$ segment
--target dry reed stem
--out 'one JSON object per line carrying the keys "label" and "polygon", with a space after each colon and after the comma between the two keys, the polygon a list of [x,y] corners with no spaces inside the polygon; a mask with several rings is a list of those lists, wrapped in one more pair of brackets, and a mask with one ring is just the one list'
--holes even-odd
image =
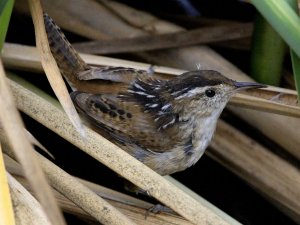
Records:
{"label": "dry reed stem", "polygon": [[[268,100],[263,98],[259,98],[251,96],[239,94],[237,94],[230,100],[229,104],[231,105],[249,109],[252,109],[260,111],[283,115],[293,117],[300,117],[300,107],[296,106],[288,105],[288,102],[278,102],[271,99]],[[256,90],[258,91],[254,91],[257,93],[261,92],[260,90]],[[276,97],[276,95],[273,96]]]}
{"label": "dry reed stem", "polygon": [[[98,221],[103,224],[122,225],[130,225],[135,223],[129,219],[96,194],[81,183],[79,182],[73,177],[61,169],[57,166],[41,155],[37,153],[39,162],[49,181],[52,187],[53,187],[67,198],[93,217]],[[6,147],[6,154],[13,158],[12,152]],[[4,140],[5,136],[0,139]]]}
{"label": "dry reed stem", "polygon": [[[138,224],[145,225],[191,225],[192,223],[188,222],[183,218],[173,214],[167,213],[162,212],[158,214],[154,214],[150,213],[145,221],[145,214],[150,207],[153,207],[153,204],[146,202],[118,192],[93,183],[77,178],[75,179],[86,186],[95,193],[105,199],[115,207],[121,211],[135,222]],[[78,217],[94,221],[96,220],[80,208],[68,199],[58,192],[54,191],[57,200],[60,204],[63,210],[68,213],[75,215]],[[31,192],[29,185],[23,177],[23,174],[19,164],[7,155],[5,153],[4,158],[7,169],[21,184]]]}
{"label": "dry reed stem", "polygon": [[6,78],[2,65],[2,61],[0,59],[0,120],[4,130],[9,140],[10,145],[14,151],[14,153],[17,157],[23,167],[25,174],[43,207],[44,211],[45,209],[52,224],[65,224],[63,217],[55,201],[53,194],[39,165],[33,153],[33,148],[24,131],[24,126],[21,119],[20,115],[15,106],[11,91],[9,89],[9,85]]}
{"label": "dry reed stem", "polygon": [[[104,6],[108,9],[101,11],[108,11],[112,12],[109,18],[115,21],[122,20],[126,22],[131,27],[137,28],[144,34],[155,34],[174,33],[184,29],[175,24],[171,24],[170,22],[160,19],[147,12],[138,10],[134,10],[126,5],[116,1],[102,0],[98,0],[100,6]],[[105,23],[100,30],[104,33],[106,33],[107,22]],[[112,33],[111,37],[115,37],[117,35]],[[128,35],[128,30],[123,31]],[[90,0],[86,2],[91,2]],[[97,12],[99,13],[101,9]],[[48,8],[51,9],[51,6]]]}
{"label": "dry reed stem", "polygon": [[[260,89],[250,92],[246,92],[246,94],[238,94],[231,99],[229,103],[247,108],[284,115],[294,117],[300,117],[300,107],[297,106],[297,93],[292,90],[274,87],[268,87],[267,89],[259,90]],[[4,44],[3,59],[6,66],[13,68],[17,68],[42,72],[39,63],[38,65],[39,60],[37,56],[37,52],[31,47],[21,45],[9,44]],[[137,69],[147,70],[150,66],[150,64],[140,63],[131,61],[115,59],[108,57],[98,56],[86,54],[81,54],[82,57],[87,63],[98,66],[113,66],[117,67],[119,66],[136,68]],[[154,68],[156,73],[171,78],[172,75],[178,75],[187,71],[172,68],[155,66]],[[103,91],[105,88],[111,91],[111,86],[100,87],[98,83],[96,87],[87,87],[87,90],[81,90],[91,92],[92,88],[99,92]]]}
{"label": "dry reed stem", "polygon": [[218,124],[214,139],[211,144],[211,148],[206,152],[213,158],[245,180],[252,186],[270,200],[295,221],[300,222],[300,170],[262,146],[233,127],[220,120]]}
{"label": "dry reed stem", "polygon": [[53,90],[71,121],[77,130],[84,136],[84,130],[80,119],[69,95],[68,91],[66,87],[55,60],[52,55],[49,45],[48,40],[45,29],[43,19],[43,12],[39,0],[29,0],[29,5],[34,25],[35,30],[36,42],[37,49],[39,50],[42,65],[49,82]]}
{"label": "dry reed stem", "polygon": [[[68,30],[80,35],[80,34],[84,33],[92,39],[107,39],[111,36],[109,34],[118,33],[119,37],[126,37],[122,34],[130,30],[130,31],[132,37],[141,35],[141,33],[139,30],[126,25],[125,21],[110,21],[111,27],[107,29],[107,35],[100,31],[102,26],[103,28],[103,23],[106,23],[108,18],[114,13],[110,12],[106,12],[98,14],[99,10],[104,11],[104,7],[99,4],[95,1],[91,0],[79,1],[52,1],[42,0],[42,5],[45,12],[50,13],[52,18],[56,21],[58,17],[60,20],[60,27]],[[16,1],[15,6],[16,10],[22,13],[29,15],[30,13],[25,1]],[[87,14],[87,11],[81,9],[88,9],[89,14],[93,14],[95,19],[86,21],[79,19],[76,15],[81,14],[80,18],[84,18]],[[47,10],[50,8],[55,9],[51,13]],[[80,5],[80,10],[78,10],[78,5]],[[115,27],[122,27],[119,29]],[[72,4],[72,7],[69,5]],[[97,27],[97,29],[93,28]],[[65,12],[68,11],[68,13]]]}
{"label": "dry reed stem", "polygon": [[8,173],[7,172],[8,181],[10,188],[11,193],[14,206],[14,210],[15,214],[16,224],[29,225],[51,225],[51,224],[40,204],[19,182],[12,176]]}
{"label": "dry reed stem", "polygon": [[4,161],[2,152],[1,141],[0,144],[0,224],[7,225],[14,225],[15,223],[14,214],[12,206],[11,196],[8,185],[7,180],[6,170],[4,166]]}
{"label": "dry reed stem", "polygon": [[[135,222],[139,222],[142,224],[152,224],[152,222],[155,224],[185,224],[190,224],[190,222],[185,221],[181,218],[172,214],[167,214],[163,212],[157,214],[149,214],[146,221],[143,219],[149,208],[153,207],[153,204],[146,202],[104,187],[87,181],[79,178],[76,178],[79,182],[83,184],[94,192],[98,195],[105,199],[135,221]],[[239,225],[237,224],[241,224],[229,216],[197,194],[189,189],[185,186],[170,176],[166,176],[165,178],[178,187],[183,190],[197,200],[220,215],[224,218],[231,224]],[[15,176],[23,176],[23,174],[18,163],[8,156],[4,155],[5,164],[8,171]],[[63,204],[62,209],[73,214],[79,213],[79,215],[88,216],[85,212],[81,212],[80,209],[76,209],[76,206],[71,203],[67,203],[68,200],[61,196],[56,193],[56,198],[59,198]],[[3,136],[0,136],[0,140],[3,140],[4,146],[7,142]]]}
{"label": "dry reed stem", "polygon": [[[54,156],[39,142],[29,131],[25,129],[26,134],[28,139],[31,143],[33,145],[38,147],[43,151],[49,156],[53,159],[54,159]],[[1,131],[1,126],[0,129]]]}
{"label": "dry reed stem", "polygon": [[179,189],[173,186],[162,177],[137,160],[90,129],[86,127],[86,139],[83,140],[74,129],[67,119],[65,114],[58,108],[15,82],[11,80],[11,86],[19,109],[75,145],[91,156],[110,168],[139,187],[145,190],[151,195],[190,221],[196,224],[206,223],[229,224],[223,219]]}
{"label": "dry reed stem", "polygon": [[132,38],[120,38],[116,39],[104,40],[90,41],[72,44],[74,48],[80,52],[92,54],[101,54],[124,53],[133,52],[162,49],[171,48],[193,45],[198,44],[205,44],[223,41],[226,40],[233,40],[252,36],[251,35],[253,26],[249,23],[245,24],[221,25],[217,26],[200,28],[186,31],[182,31],[174,33],[168,34],[164,34],[149,36],[143,36]]}

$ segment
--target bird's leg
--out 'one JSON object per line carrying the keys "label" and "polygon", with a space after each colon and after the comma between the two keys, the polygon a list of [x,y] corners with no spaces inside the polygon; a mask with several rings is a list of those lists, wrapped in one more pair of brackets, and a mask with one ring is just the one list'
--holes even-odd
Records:
{"label": "bird's leg", "polygon": [[145,214],[145,219],[147,219],[147,217],[148,217],[150,213],[157,214],[162,212],[164,213],[168,213],[175,214],[175,212],[170,208],[166,206],[159,204],[155,204],[157,205],[154,205],[147,210]]}
{"label": "bird's leg", "polygon": [[[150,213],[157,214],[162,212],[165,213],[170,213],[174,214],[175,212],[170,208],[166,206],[159,204],[155,204],[146,210],[145,214],[145,218],[146,220]],[[125,179],[124,186],[127,191],[133,192],[137,194],[140,194],[145,195],[151,197],[151,196],[147,190],[144,190],[138,187],[132,183],[126,180]]]}

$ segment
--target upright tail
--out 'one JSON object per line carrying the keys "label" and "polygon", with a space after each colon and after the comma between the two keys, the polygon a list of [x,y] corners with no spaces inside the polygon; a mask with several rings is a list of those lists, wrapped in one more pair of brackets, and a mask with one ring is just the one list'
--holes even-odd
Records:
{"label": "upright tail", "polygon": [[52,53],[60,70],[63,75],[70,83],[70,85],[78,80],[76,76],[80,72],[84,71],[90,68],[83,60],[76,51],[71,45],[59,27],[55,23],[52,19],[48,14],[44,13],[44,21],[50,47]]}

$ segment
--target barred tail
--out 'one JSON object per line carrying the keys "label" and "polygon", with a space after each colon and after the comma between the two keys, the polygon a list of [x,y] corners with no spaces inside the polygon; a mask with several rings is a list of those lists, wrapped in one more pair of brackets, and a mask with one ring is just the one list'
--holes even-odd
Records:
{"label": "barred tail", "polygon": [[64,75],[66,79],[72,83],[77,79],[76,74],[85,70],[89,69],[89,67],[78,54],[74,48],[71,45],[59,27],[55,23],[52,19],[48,14],[44,13],[44,21],[50,47],[52,53],[62,74]]}

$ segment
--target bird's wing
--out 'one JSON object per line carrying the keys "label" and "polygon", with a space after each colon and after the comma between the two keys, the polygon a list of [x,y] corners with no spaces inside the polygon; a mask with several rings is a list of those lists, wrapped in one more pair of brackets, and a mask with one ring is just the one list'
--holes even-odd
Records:
{"label": "bird's wing", "polygon": [[81,80],[97,80],[95,79],[106,80],[116,82],[126,83],[128,84],[132,82],[134,80],[138,78],[146,79],[152,75],[151,72],[150,72],[143,70],[138,70],[133,68],[119,67],[112,67],[106,66],[108,67],[92,67],[82,72],[78,73],[77,78]]}
{"label": "bird's wing", "polygon": [[[142,148],[157,152],[171,150],[173,141],[169,134],[167,134],[166,130],[159,130],[154,121],[153,114],[149,113],[144,113],[144,111],[139,105],[132,102],[123,102],[115,96],[106,94],[92,94],[81,92],[73,92],[71,95],[73,101],[77,109],[82,112],[87,119],[92,122],[92,125],[104,130],[107,133],[116,141],[122,144],[135,144],[142,147]],[[163,149],[167,147],[167,149]]]}

